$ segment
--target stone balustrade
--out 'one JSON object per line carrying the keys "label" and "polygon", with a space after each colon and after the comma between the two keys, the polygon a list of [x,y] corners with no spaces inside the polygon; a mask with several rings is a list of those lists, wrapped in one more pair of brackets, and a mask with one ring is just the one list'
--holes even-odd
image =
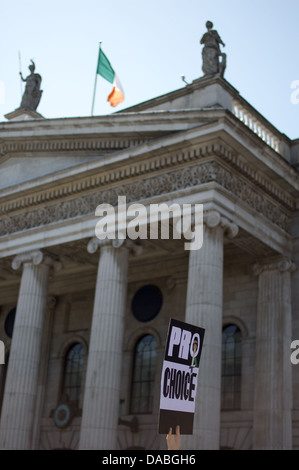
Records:
{"label": "stone balustrade", "polygon": [[240,103],[236,99],[233,102],[233,112],[235,116],[247,126],[257,135],[268,145],[274,150],[278,153],[280,153],[280,142],[278,138],[260,121],[247,109]]}

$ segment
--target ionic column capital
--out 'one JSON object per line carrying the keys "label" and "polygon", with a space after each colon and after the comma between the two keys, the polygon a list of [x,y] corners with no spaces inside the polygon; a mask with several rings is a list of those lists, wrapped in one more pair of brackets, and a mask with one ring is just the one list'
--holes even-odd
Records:
{"label": "ionic column capital", "polygon": [[136,256],[140,255],[143,251],[141,246],[132,240],[128,239],[108,239],[101,240],[95,237],[88,241],[87,247],[87,251],[92,254],[96,252],[99,248],[101,249],[108,246],[111,246],[116,249],[123,247],[128,249],[132,253]]}
{"label": "ionic column capital", "polygon": [[224,232],[229,238],[233,238],[237,236],[239,231],[238,225],[228,219],[220,214],[218,211],[212,210],[214,211],[209,212],[205,214],[203,220],[205,225],[210,229],[215,228],[219,226],[223,228]]}
{"label": "ionic column capital", "polygon": [[30,263],[36,266],[41,264],[45,264],[50,267],[54,269],[54,271],[58,271],[62,268],[62,263],[45,254],[40,250],[33,251],[22,253],[15,256],[12,262],[12,267],[14,270],[18,270],[22,264],[26,263]]}
{"label": "ionic column capital", "polygon": [[291,259],[285,257],[283,258],[279,258],[269,262],[261,263],[256,263],[253,267],[253,271],[254,275],[258,275],[257,276],[266,271],[278,271],[282,273],[287,272],[294,272],[297,268],[295,264],[293,263]]}

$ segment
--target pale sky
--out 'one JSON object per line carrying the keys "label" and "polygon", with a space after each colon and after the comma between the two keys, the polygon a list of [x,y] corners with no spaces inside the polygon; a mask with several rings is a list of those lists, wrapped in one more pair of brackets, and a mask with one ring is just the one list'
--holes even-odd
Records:
{"label": "pale sky", "polygon": [[96,0],[0,0],[1,12],[0,121],[6,121],[4,115],[19,107],[21,100],[21,85],[19,75],[19,51],[21,58],[21,70],[26,77],[29,73],[30,58],[34,59],[37,73],[41,73],[43,95],[37,111],[47,118],[90,116],[91,110],[99,42],[117,74],[125,91],[125,102],[113,109],[106,100],[112,86],[98,75],[94,112],[95,116],[109,114],[183,87],[182,73],[189,83],[202,76],[201,46],[199,42],[206,29],[205,22],[211,20],[226,46],[222,49],[227,55],[227,67],[224,78],[270,122],[290,138],[299,138],[299,104],[291,103],[292,83],[299,78],[299,0]]}

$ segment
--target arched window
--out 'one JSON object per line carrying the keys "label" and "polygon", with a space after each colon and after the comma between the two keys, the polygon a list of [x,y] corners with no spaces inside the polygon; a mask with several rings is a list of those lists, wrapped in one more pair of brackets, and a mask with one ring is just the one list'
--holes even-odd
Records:
{"label": "arched window", "polygon": [[222,337],[222,375],[221,398],[221,408],[224,410],[233,410],[240,409],[241,403],[241,372],[242,350],[242,338],[241,331],[238,326],[231,324],[223,328]]}
{"label": "arched window", "polygon": [[130,412],[133,414],[151,413],[153,409],[154,380],[155,376],[156,358],[156,349],[157,345],[156,340],[153,335],[146,335],[141,338],[136,345],[134,355],[133,373]]}
{"label": "arched window", "polygon": [[64,373],[63,377],[62,396],[65,401],[71,402],[75,405],[79,405],[81,390],[81,386],[84,373],[85,365],[85,351],[83,345],[80,343],[75,343],[69,348],[65,357]]}

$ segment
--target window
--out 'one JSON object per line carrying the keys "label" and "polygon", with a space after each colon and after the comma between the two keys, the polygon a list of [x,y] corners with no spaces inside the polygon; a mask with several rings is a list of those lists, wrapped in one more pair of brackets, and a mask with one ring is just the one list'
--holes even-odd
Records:
{"label": "window", "polygon": [[5,358],[5,364],[2,364],[0,368],[0,416],[1,418],[1,413],[4,395],[4,393],[6,378],[8,368],[8,364],[9,356],[7,353],[7,356]]}
{"label": "window", "polygon": [[71,346],[66,355],[65,360],[64,374],[63,378],[62,397],[66,400],[78,406],[79,404],[81,389],[82,380],[85,366],[85,351],[83,345],[79,343],[76,343]]}
{"label": "window", "polygon": [[16,307],[14,307],[14,308],[10,310],[6,317],[4,327],[6,335],[10,338],[12,338],[13,331],[15,319],[16,311]]}
{"label": "window", "polygon": [[222,377],[221,400],[221,406],[223,410],[233,410],[240,409],[241,401],[241,374],[242,344],[241,342],[242,338],[240,329],[235,325],[232,324],[225,327],[222,334]]}
{"label": "window", "polygon": [[132,387],[130,413],[134,414],[151,413],[153,408],[153,401],[154,383],[156,360],[156,345],[157,347],[156,339],[151,335],[146,335],[140,339],[135,348],[134,357]]}
{"label": "window", "polygon": [[163,297],[161,291],[157,286],[151,285],[146,285],[138,289],[133,298],[131,306],[133,314],[138,321],[143,322],[147,322],[155,318],[158,314],[162,306],[163,301]]}

